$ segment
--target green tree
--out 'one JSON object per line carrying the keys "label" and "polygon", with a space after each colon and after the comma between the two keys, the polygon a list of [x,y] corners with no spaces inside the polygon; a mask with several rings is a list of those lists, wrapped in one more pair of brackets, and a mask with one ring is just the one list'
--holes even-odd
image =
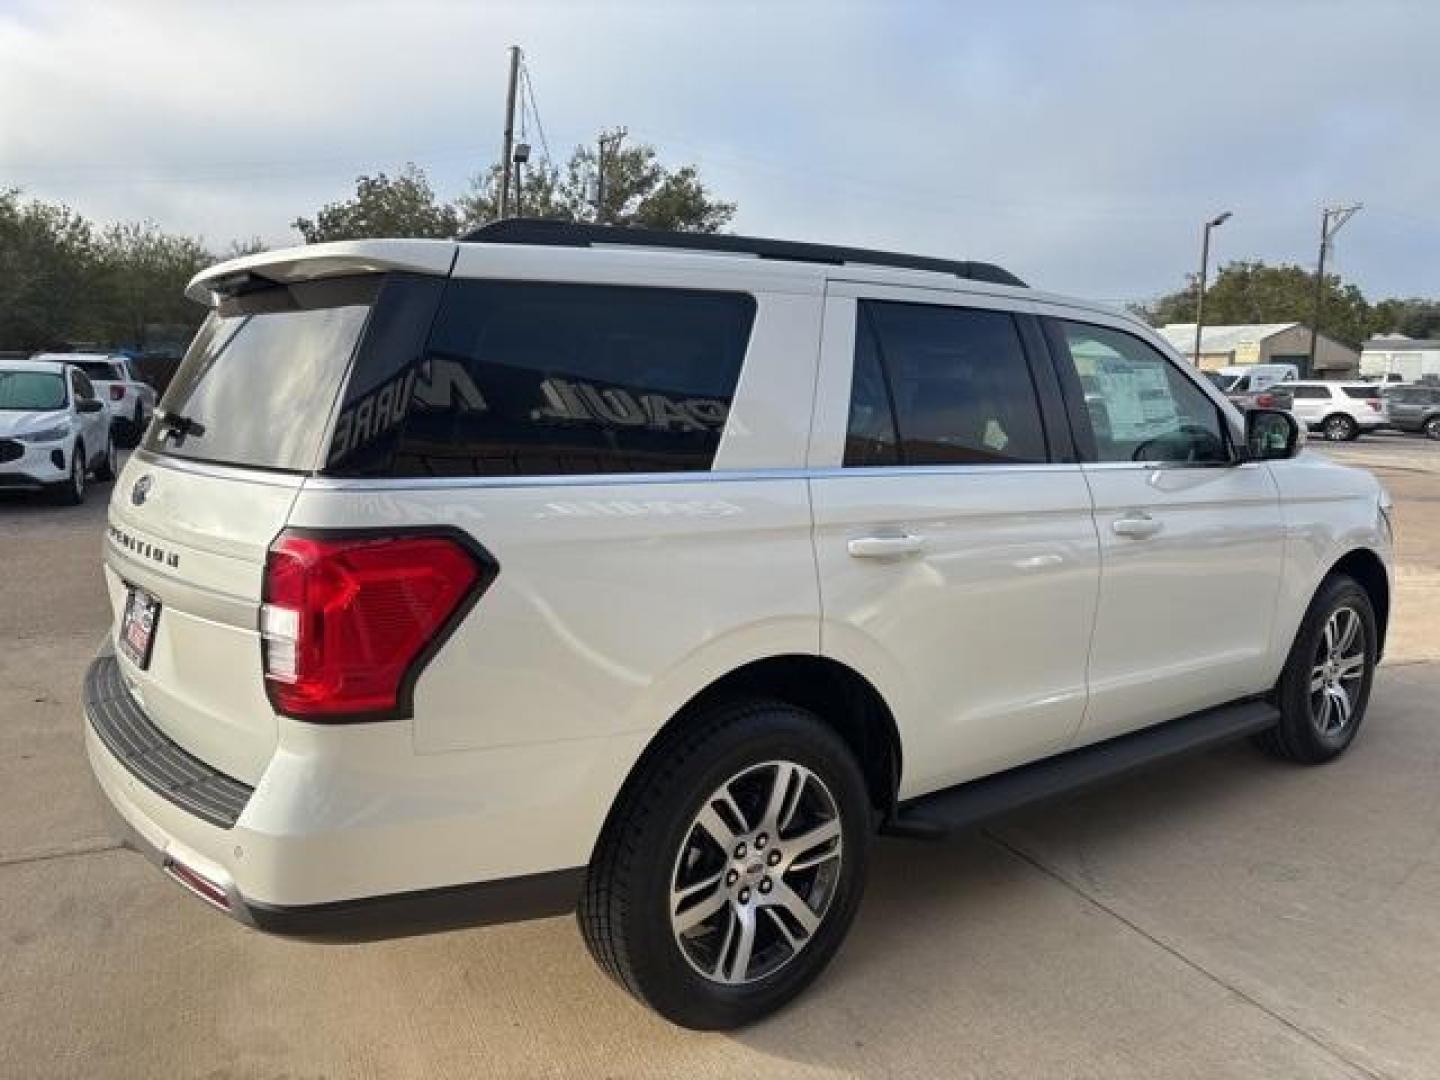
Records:
{"label": "green tree", "polygon": [[143,351],[153,344],[157,334],[166,341],[187,336],[201,320],[204,310],[184,297],[184,289],[191,277],[216,260],[197,239],[164,233],[154,222],[117,224],[103,231],[99,244],[101,271],[100,297],[103,305],[101,326],[105,340]]}
{"label": "green tree", "polygon": [[[1308,322],[1313,316],[1316,275],[1294,264],[1271,266],[1259,261],[1236,261],[1223,266],[1206,292],[1204,313],[1206,325],[1296,322]],[[1344,283],[1337,275],[1325,275],[1322,321],[1322,333],[1356,347],[1369,335],[1372,312],[1359,288]],[[1164,296],[1142,310],[1143,317],[1153,325],[1195,321],[1196,282],[1192,275],[1185,288]]]}
{"label": "green tree", "polygon": [[1388,334],[1401,334],[1413,338],[1440,339],[1440,301],[1416,298],[1382,300],[1372,307],[1369,328],[1371,335]]}
{"label": "green tree", "polygon": [[[623,148],[606,158],[603,219],[607,224],[680,231],[715,232],[726,226],[735,214],[736,204],[715,198],[691,164],[672,169],[662,164],[654,147],[642,144]],[[524,216],[593,222],[597,217],[594,192],[598,189],[597,151],[576,146],[563,171],[546,161],[525,169],[520,211]],[[495,165],[473,180],[470,191],[456,205],[465,226],[480,225],[499,218],[500,165]]]}
{"label": "green tree", "polygon": [[422,170],[408,163],[394,179],[384,174],[357,177],[355,196],[347,201],[329,204],[318,211],[314,219],[298,218],[292,223],[308,243],[349,239],[398,237],[449,238],[459,230],[459,221],[455,208],[438,202]]}
{"label": "green tree", "polygon": [[[575,208],[571,204],[568,187],[563,183],[559,170],[547,161],[542,161],[533,167],[525,167],[522,174],[521,199],[518,217],[576,220]],[[503,175],[500,164],[495,164],[484,173],[473,177],[469,189],[455,204],[462,228],[472,228],[498,219],[500,215],[500,189]]]}
{"label": "green tree", "polygon": [[100,275],[100,251],[91,224],[68,206],[21,200],[20,191],[0,189],[0,348],[29,351],[59,346],[70,340],[93,335],[100,306],[95,287]]}

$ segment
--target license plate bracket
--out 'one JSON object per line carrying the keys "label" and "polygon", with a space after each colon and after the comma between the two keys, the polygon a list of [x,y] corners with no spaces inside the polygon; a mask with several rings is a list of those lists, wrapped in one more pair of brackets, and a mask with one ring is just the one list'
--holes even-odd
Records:
{"label": "license plate bracket", "polygon": [[135,666],[144,671],[148,667],[161,608],[160,601],[142,588],[129,585],[118,640],[119,649]]}

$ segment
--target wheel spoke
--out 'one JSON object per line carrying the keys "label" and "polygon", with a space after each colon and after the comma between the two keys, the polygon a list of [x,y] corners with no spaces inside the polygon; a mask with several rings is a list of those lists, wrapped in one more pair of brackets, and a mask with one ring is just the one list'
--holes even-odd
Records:
{"label": "wheel spoke", "polygon": [[[735,921],[739,928],[739,935],[734,944],[734,956],[727,968],[722,974],[726,982],[733,983],[744,982],[750,966],[750,961],[755,939],[756,925],[755,910],[751,908],[738,908],[735,912]],[[725,951],[722,951],[722,966],[725,961]]]}
{"label": "wheel spoke", "polygon": [[1316,725],[1321,734],[1329,734],[1330,719],[1333,703],[1330,693],[1327,688],[1320,696],[1316,718]]}
{"label": "wheel spoke", "polygon": [[[697,817],[696,824],[706,832],[727,853],[734,847],[747,826],[746,819],[726,787],[718,791],[702,809]],[[738,830],[728,822],[716,809],[717,803],[725,807],[739,825]]]}
{"label": "wheel spoke", "polygon": [[769,830],[773,836],[778,836],[792,814],[808,776],[803,769],[789,762],[776,762],[772,785],[765,809],[761,817],[760,827]]}
{"label": "wheel spoke", "polygon": [[769,917],[771,922],[779,931],[792,951],[792,955],[799,952],[803,945],[805,939],[798,936],[794,933],[785,919],[780,916],[776,907],[768,906],[762,909]]}
{"label": "wheel spoke", "polygon": [[834,849],[821,851],[815,850],[839,838],[841,831],[839,819],[831,819],[796,837],[784,841],[791,854],[791,859],[787,867],[787,872],[809,869],[839,855],[838,844]]}
{"label": "wheel spoke", "polygon": [[[721,874],[712,878],[674,894],[673,901],[672,925],[677,933],[685,933],[712,917],[727,904],[728,897],[724,889],[720,888]],[[681,910],[685,900],[707,886],[715,889],[710,895]]]}
{"label": "wheel spoke", "polygon": [[1323,638],[1323,647],[1327,657],[1333,657],[1335,651],[1336,633],[1337,629],[1336,624],[1336,616],[1332,616],[1325,624]]}
{"label": "wheel spoke", "polygon": [[1356,637],[1359,625],[1359,620],[1355,613],[1349,608],[1345,608],[1336,613],[1336,617],[1342,621],[1344,627],[1339,632],[1339,639],[1336,645],[1336,658],[1348,652]]}
{"label": "wheel spoke", "polygon": [[815,932],[819,925],[821,917],[814,912],[801,896],[781,880],[776,886],[772,894],[772,906],[782,909],[795,919],[807,939]]}
{"label": "wheel spoke", "polygon": [[1341,679],[1359,678],[1364,672],[1366,657],[1362,653],[1341,659],[1338,664],[1338,672]]}
{"label": "wheel spoke", "polygon": [[1323,666],[1318,666],[1312,670],[1312,676],[1310,684],[1310,691],[1312,694],[1323,690],[1326,685],[1326,678]]}
{"label": "wheel spoke", "polygon": [[726,907],[727,915],[724,936],[716,957],[715,965],[710,972],[711,976],[721,981],[728,981],[723,970],[730,948],[738,920],[736,910],[732,907]]}
{"label": "wheel spoke", "polygon": [[1334,687],[1330,692],[1335,703],[1337,718],[1336,729],[1344,727],[1350,720],[1352,709],[1350,697],[1345,690],[1339,687]]}

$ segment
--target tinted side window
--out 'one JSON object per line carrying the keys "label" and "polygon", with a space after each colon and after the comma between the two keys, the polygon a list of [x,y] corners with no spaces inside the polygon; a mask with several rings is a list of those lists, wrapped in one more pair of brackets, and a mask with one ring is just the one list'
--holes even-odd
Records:
{"label": "tinted side window", "polygon": [[1007,313],[931,305],[861,300],[855,378],[845,464],[883,464],[887,461],[858,460],[860,445],[874,445],[890,423],[899,439],[899,462],[908,465],[927,465],[1044,462],[1049,456],[1036,392],[1013,317]]}
{"label": "tinted side window", "polygon": [[88,377],[78,369],[72,369],[71,377],[72,388],[77,396],[82,399],[90,399],[95,397],[93,385]]}
{"label": "tinted side window", "polygon": [[1157,350],[1130,334],[1088,324],[1061,322],[1062,333],[1083,390],[1085,407],[1094,436],[1097,460],[1104,462],[1169,462],[1195,464],[1227,463],[1230,457],[1225,425],[1219,407]]}
{"label": "tinted side window", "polygon": [[1331,395],[1327,387],[1313,386],[1294,386],[1291,393],[1295,399],[1329,399]]}
{"label": "tinted side window", "polygon": [[1345,395],[1354,399],[1373,399],[1381,397],[1381,388],[1377,385],[1363,384],[1361,385],[1347,385],[1342,388]]}
{"label": "tinted side window", "polygon": [[395,449],[392,472],[401,475],[541,475],[710,469],[735,391],[754,318],[756,301],[746,294],[649,288],[454,280],[448,287],[426,350],[416,369],[406,417]]}

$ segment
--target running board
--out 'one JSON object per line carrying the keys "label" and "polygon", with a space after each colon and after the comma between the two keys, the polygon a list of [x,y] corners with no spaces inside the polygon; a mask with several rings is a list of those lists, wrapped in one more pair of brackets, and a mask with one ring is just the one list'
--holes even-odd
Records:
{"label": "running board", "polygon": [[1017,809],[1120,777],[1150,765],[1190,754],[1266,730],[1278,722],[1278,709],[1264,701],[1247,701],[1205,711],[936,792],[902,804],[881,829],[884,833],[919,839],[939,839]]}

